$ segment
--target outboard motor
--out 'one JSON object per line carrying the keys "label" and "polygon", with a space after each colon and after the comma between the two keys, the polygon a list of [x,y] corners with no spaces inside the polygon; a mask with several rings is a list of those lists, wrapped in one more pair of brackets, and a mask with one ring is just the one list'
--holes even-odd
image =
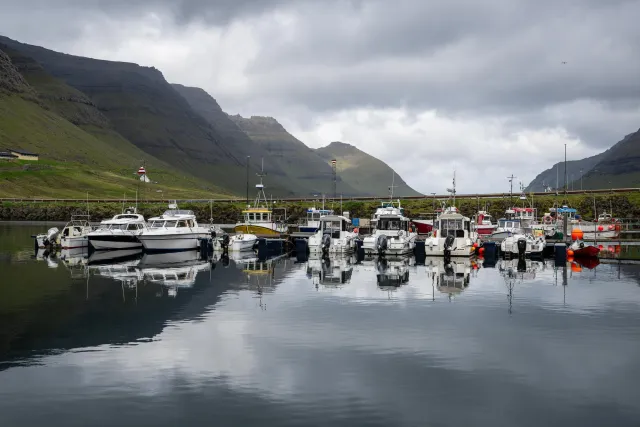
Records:
{"label": "outboard motor", "polygon": [[230,238],[228,234],[224,234],[222,238],[221,245],[223,252],[227,252],[228,250],[229,245],[230,241]]}
{"label": "outboard motor", "polygon": [[452,251],[455,240],[454,236],[450,235],[448,235],[445,240],[444,245],[444,254],[445,258],[449,258],[451,255],[451,251]]}
{"label": "outboard motor", "polygon": [[524,258],[526,253],[526,246],[527,244],[526,239],[525,239],[522,238],[517,241],[517,246],[519,258]]}
{"label": "outboard motor", "polygon": [[323,234],[321,242],[321,247],[323,254],[327,254],[331,245],[331,236],[328,234]]}
{"label": "outboard motor", "polygon": [[384,254],[384,253],[388,248],[388,239],[386,235],[382,234],[377,237],[376,244],[375,246],[379,255]]}

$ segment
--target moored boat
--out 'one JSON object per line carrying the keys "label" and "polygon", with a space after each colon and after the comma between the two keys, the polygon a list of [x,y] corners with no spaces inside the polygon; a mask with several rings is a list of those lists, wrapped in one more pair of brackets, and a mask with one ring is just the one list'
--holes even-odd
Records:
{"label": "moored boat", "polygon": [[89,233],[87,237],[91,246],[97,250],[104,250],[123,249],[138,248],[142,247],[142,243],[138,239],[138,235],[146,229],[145,219],[142,215],[135,213],[135,209],[130,212],[119,214],[108,220],[102,221],[99,227],[95,230]]}
{"label": "moored boat", "polygon": [[173,209],[165,211],[161,216],[150,218],[147,228],[138,235],[138,238],[147,251],[171,251],[196,249],[199,245],[199,238],[210,238],[210,228],[199,226],[192,210],[179,210],[175,204],[170,205]]}

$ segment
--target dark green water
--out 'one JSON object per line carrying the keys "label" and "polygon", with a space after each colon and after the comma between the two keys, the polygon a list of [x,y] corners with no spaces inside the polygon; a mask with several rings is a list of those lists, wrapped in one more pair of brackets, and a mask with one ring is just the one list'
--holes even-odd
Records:
{"label": "dark green water", "polygon": [[[30,236],[43,227],[0,226],[0,426],[174,426],[185,425],[248,426],[547,426],[639,426],[640,418],[640,265],[601,264],[592,269],[573,264],[557,269],[551,261],[521,265],[499,261],[492,267],[461,262],[448,271],[438,260],[426,259],[426,265],[415,265],[415,260],[389,260],[385,266],[373,260],[358,263],[355,258],[300,262],[292,257],[260,261],[199,262],[195,253],[134,258],[115,264],[90,265],[81,253],[64,253],[49,259],[35,257]],[[394,286],[377,273],[397,269],[404,285]]]}

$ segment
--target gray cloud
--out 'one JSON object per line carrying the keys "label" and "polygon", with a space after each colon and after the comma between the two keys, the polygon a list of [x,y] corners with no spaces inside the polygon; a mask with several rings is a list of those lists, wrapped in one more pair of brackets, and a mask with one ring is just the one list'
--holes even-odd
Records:
{"label": "gray cloud", "polygon": [[[79,38],[93,38],[103,46],[107,40],[96,23],[101,19],[129,23],[151,13],[161,16],[168,32],[194,24],[222,28],[245,21],[257,32],[258,51],[245,70],[249,88],[221,101],[234,109],[260,108],[255,113],[275,115],[299,111],[298,116],[287,118],[306,127],[317,117],[345,109],[404,107],[412,114],[434,108],[443,116],[465,120],[502,118],[514,129],[561,126],[593,147],[606,147],[638,127],[637,114],[640,103],[640,57],[639,1],[629,0],[568,0],[560,3],[549,0],[492,0],[487,2],[400,0],[391,2],[383,0],[219,0],[215,1],[199,0],[56,0],[26,0],[19,2],[2,1],[1,27],[9,30],[8,36],[63,49]],[[275,11],[291,19],[281,25],[264,25],[261,17]]]}

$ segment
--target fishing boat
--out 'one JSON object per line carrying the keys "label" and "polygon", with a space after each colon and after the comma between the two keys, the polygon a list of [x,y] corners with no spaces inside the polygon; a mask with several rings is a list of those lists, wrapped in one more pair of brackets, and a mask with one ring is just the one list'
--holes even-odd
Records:
{"label": "fishing boat", "polygon": [[443,213],[438,217],[433,235],[425,240],[425,252],[427,256],[470,256],[473,252],[473,244],[476,240],[475,233],[470,230],[470,218],[464,216],[458,211],[456,207],[452,206],[445,209]]}
{"label": "fishing boat", "polygon": [[569,250],[573,251],[573,256],[577,258],[580,257],[595,257],[599,255],[600,250],[596,245],[588,244],[581,240],[576,240],[569,246]]}
{"label": "fishing boat", "polygon": [[309,208],[306,213],[306,219],[299,226],[299,231],[309,233],[315,233],[318,229],[320,222],[320,217],[328,215],[333,215],[335,211],[328,209],[318,209],[314,208]]}
{"label": "fishing boat", "polygon": [[517,233],[504,239],[501,243],[501,252],[506,255],[513,257],[513,256],[522,257],[541,257],[543,254],[545,246],[545,241],[543,237],[535,237],[531,234]]}
{"label": "fishing boat", "polygon": [[284,220],[286,217],[286,209],[284,218],[276,218],[273,213],[272,209],[268,207],[268,202],[264,191],[265,187],[262,180],[264,173],[264,169],[262,166],[262,172],[256,175],[260,178],[260,183],[255,185],[258,190],[253,207],[249,206],[242,213],[242,220],[236,224],[234,229],[235,233],[251,234],[259,236],[279,236],[289,230]]}
{"label": "fishing boat", "polygon": [[313,235],[309,237],[308,245],[310,253],[349,253],[355,250],[356,244],[357,233],[353,232],[351,225],[351,221],[345,216],[332,215],[326,216],[320,218],[320,226],[317,232]]}
{"label": "fishing boat", "polygon": [[453,184],[452,189],[447,189],[452,199],[451,206],[443,208],[435,223],[436,227],[431,236],[425,240],[425,252],[426,256],[470,256],[474,250],[473,244],[477,239],[477,234],[471,230],[471,219],[461,214],[455,206],[456,183],[454,171]]}
{"label": "fishing boat", "polygon": [[480,210],[472,219],[472,229],[480,236],[485,236],[490,235],[496,230],[497,224],[492,223],[492,217],[487,211]]}
{"label": "fishing boat", "polygon": [[381,254],[385,253],[398,255],[411,253],[415,246],[415,241],[418,235],[410,228],[410,220],[402,214],[400,210],[396,208],[385,208],[385,210],[376,217],[376,227],[373,233],[363,239],[363,248],[366,254],[376,253]]}
{"label": "fishing boat", "polygon": [[170,209],[166,211],[161,215],[157,217],[150,218],[147,228],[137,236],[146,251],[168,251],[189,250],[198,248],[200,239],[210,237],[210,229],[207,227],[202,227],[198,225],[195,214],[190,210],[179,210],[175,201],[169,205]]}
{"label": "fishing boat", "polygon": [[50,228],[47,232],[33,236],[35,239],[35,243],[38,248],[43,248],[53,246],[65,249],[85,248],[89,246],[88,235],[93,229],[89,221],[89,215],[72,215],[71,219],[60,232],[56,227]]}
{"label": "fishing boat", "polygon": [[135,208],[129,208],[125,213],[119,214],[108,220],[102,221],[99,227],[88,234],[88,239],[90,244],[94,249],[99,250],[127,249],[134,248],[141,248],[142,244],[138,239],[139,234],[146,229],[146,223],[143,216],[135,212]]}
{"label": "fishing boat", "polygon": [[229,249],[234,252],[243,251],[248,251],[252,250],[257,243],[258,237],[252,234],[239,233],[230,237],[229,242]]}

